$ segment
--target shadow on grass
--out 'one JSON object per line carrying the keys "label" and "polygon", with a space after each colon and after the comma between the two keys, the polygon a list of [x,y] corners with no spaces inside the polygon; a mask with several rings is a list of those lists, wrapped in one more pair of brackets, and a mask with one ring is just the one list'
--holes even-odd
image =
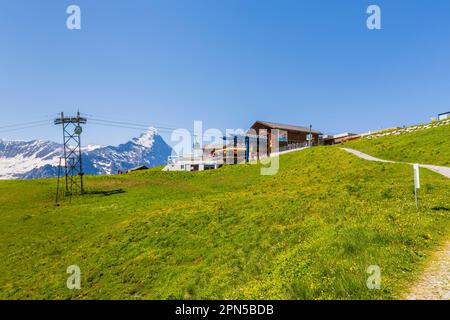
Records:
{"label": "shadow on grass", "polygon": [[435,211],[450,211],[450,208],[445,207],[441,206],[439,207],[432,207],[431,209]]}
{"label": "shadow on grass", "polygon": [[113,195],[125,193],[126,191],[122,189],[116,189],[114,190],[95,191],[90,191],[86,192],[86,194],[91,195],[111,196]]}

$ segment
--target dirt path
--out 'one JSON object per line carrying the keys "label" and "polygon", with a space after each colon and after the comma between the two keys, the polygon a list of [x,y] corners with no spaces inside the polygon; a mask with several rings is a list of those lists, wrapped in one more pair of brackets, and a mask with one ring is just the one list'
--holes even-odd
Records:
{"label": "dirt path", "polygon": [[373,161],[388,163],[395,163],[394,161],[384,160],[377,158],[371,156],[362,152],[353,149],[345,148],[341,148],[341,149],[353,154],[356,155],[356,156],[366,160]]}
{"label": "dirt path", "polygon": [[[381,159],[377,158],[356,150],[347,148],[340,148],[361,158],[366,160],[373,161],[388,163],[405,163],[407,162],[402,162],[386,160]],[[419,164],[420,167],[428,169],[444,176],[448,178],[450,178],[450,167],[447,167],[431,165]],[[411,165],[413,164],[409,163],[407,163]]]}
{"label": "dirt path", "polygon": [[[428,265],[418,281],[408,292],[403,298],[409,300],[450,300],[450,241],[448,241],[441,249],[433,254]],[[356,150],[345,148],[341,148],[344,150],[366,160],[382,162],[397,163],[393,161],[389,161],[376,158]],[[420,167],[428,169],[440,174],[450,179],[450,168],[431,165],[422,165],[421,163]]]}
{"label": "dirt path", "polygon": [[450,168],[448,167],[437,166],[431,165],[420,165],[420,167],[426,168],[440,174],[445,176],[448,178],[450,178]]}
{"label": "dirt path", "polygon": [[450,241],[438,251],[434,253],[430,260],[429,264],[417,283],[415,284],[403,298],[407,300],[450,300]]}

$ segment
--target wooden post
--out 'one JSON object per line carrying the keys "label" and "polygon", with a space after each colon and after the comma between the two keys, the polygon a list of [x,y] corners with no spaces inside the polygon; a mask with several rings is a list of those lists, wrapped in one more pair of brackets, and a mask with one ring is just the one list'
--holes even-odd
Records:
{"label": "wooden post", "polygon": [[57,185],[55,197],[55,204],[53,205],[58,206],[59,187],[60,182],[61,168],[61,160],[63,159],[59,158],[58,172],[57,181]]}
{"label": "wooden post", "polygon": [[223,158],[223,164],[227,164],[226,161],[227,157],[226,152],[226,136],[224,136],[223,139],[223,148],[222,152]]}
{"label": "wooden post", "polygon": [[238,153],[237,149],[238,143],[238,138],[235,134],[234,139],[234,146],[233,150],[234,164],[238,164]]}
{"label": "wooden post", "polygon": [[415,164],[413,165],[414,173],[414,182],[415,194],[416,208],[418,208],[418,189],[420,189],[420,168],[419,164]]}
{"label": "wooden post", "polygon": [[250,145],[249,138],[247,135],[245,138],[245,146],[246,150],[245,157],[245,162],[248,163],[249,161]]}
{"label": "wooden post", "polygon": [[260,150],[260,146],[259,148],[260,142],[259,129],[257,129],[257,151],[256,149],[257,153],[257,161],[259,162],[260,158],[260,154],[259,156]]}

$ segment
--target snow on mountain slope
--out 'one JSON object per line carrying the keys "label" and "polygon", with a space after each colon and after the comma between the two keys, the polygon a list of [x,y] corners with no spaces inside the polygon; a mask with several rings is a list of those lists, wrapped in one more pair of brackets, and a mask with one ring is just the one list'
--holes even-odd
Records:
{"label": "snow on mountain slope", "polygon": [[28,142],[24,141],[6,141],[0,140],[0,179],[14,179],[34,169],[44,167],[48,165],[53,166],[57,166],[62,152],[62,146],[54,142],[36,140]]}
{"label": "snow on mountain slope", "polygon": [[151,128],[138,138],[134,138],[127,143],[116,146],[110,146],[99,148],[89,152],[85,152],[85,173],[95,172],[101,174],[108,174],[115,173],[119,170],[127,170],[137,166],[144,165],[148,167],[153,167],[165,164],[172,151],[172,150],[157,133],[156,129]]}
{"label": "snow on mountain slope", "polygon": [[131,139],[134,144],[142,146],[147,148],[151,148],[154,142],[154,137],[157,132],[155,128],[150,128],[138,138]]}
{"label": "snow on mountain slope", "polygon": [[[119,170],[126,170],[141,165],[152,167],[165,164],[172,151],[172,150],[153,127],[138,137],[118,146],[96,146],[90,145],[82,148],[83,155],[82,155],[84,170],[85,174],[110,174],[115,173]],[[57,175],[59,159],[62,155],[63,151],[62,145],[53,142],[36,140],[27,142],[25,141],[4,141],[0,139],[0,179],[23,179],[51,177]]]}

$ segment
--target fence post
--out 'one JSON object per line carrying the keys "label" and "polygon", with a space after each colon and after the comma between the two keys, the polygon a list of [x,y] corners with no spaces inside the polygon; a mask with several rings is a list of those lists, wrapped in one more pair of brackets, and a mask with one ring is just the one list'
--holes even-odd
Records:
{"label": "fence post", "polygon": [[248,163],[249,161],[249,151],[250,153],[249,146],[250,148],[249,138],[247,135],[245,138],[245,146],[246,150],[245,157],[245,162]]}
{"label": "fence post", "polygon": [[238,142],[237,144],[238,138],[236,134],[234,137],[234,145],[233,152],[234,160],[234,164],[238,164],[238,153],[237,148]]}

